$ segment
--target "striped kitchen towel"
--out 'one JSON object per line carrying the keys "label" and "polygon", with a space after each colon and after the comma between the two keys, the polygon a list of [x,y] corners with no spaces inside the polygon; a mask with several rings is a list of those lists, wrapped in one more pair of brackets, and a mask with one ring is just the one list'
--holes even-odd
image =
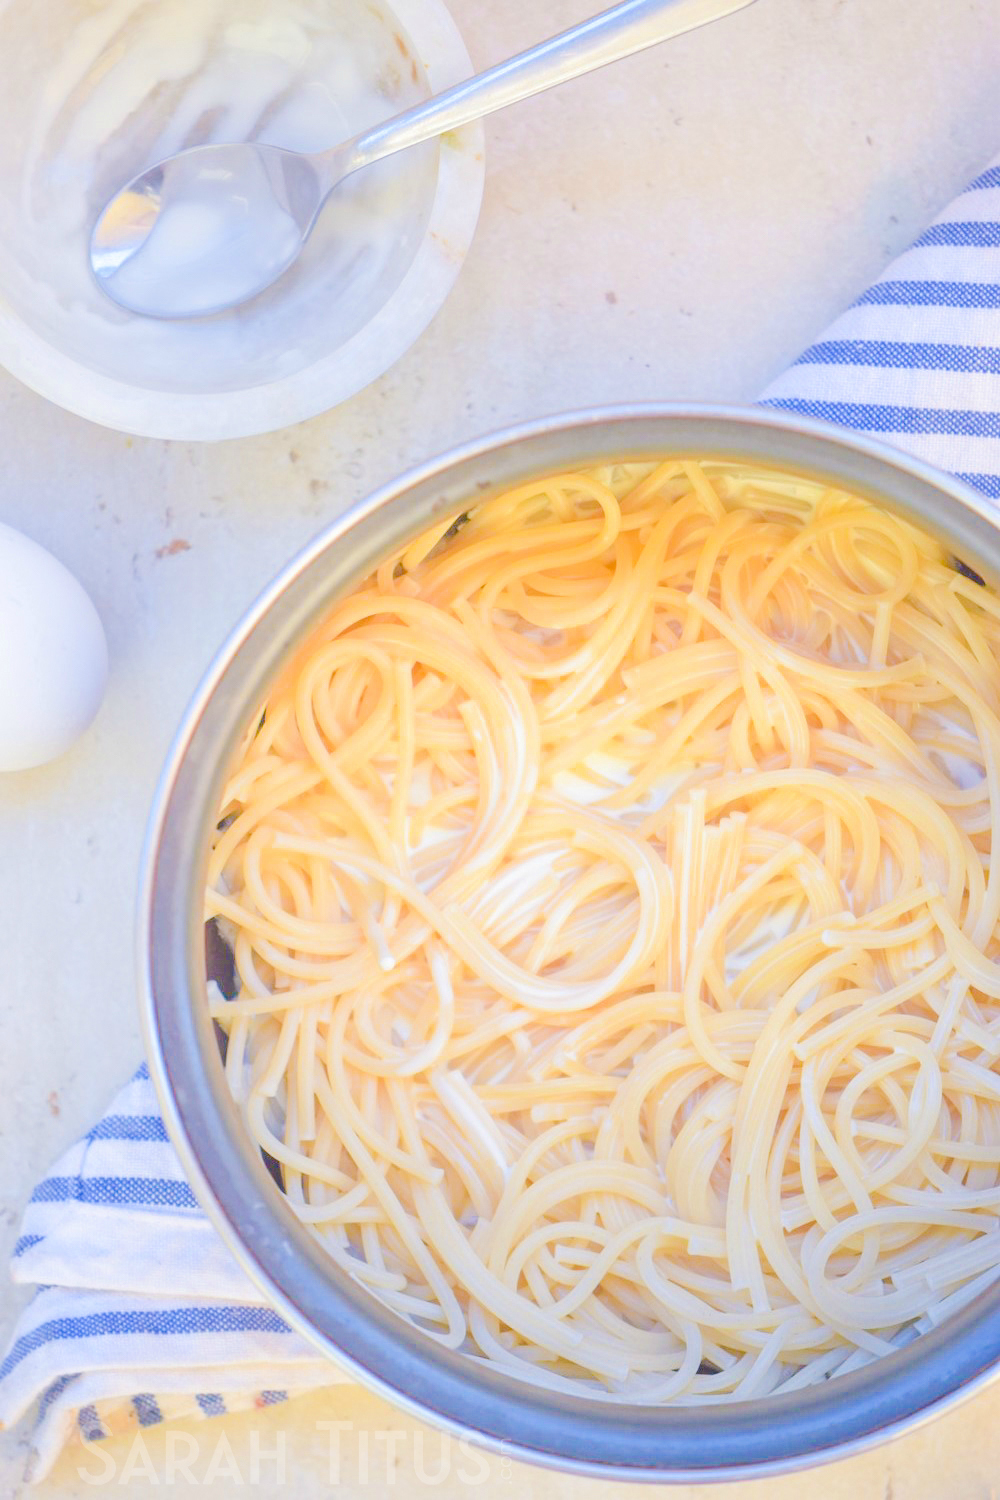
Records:
{"label": "striped kitchen towel", "polygon": [[829,421],[883,439],[961,478],[993,499],[1000,499],[1000,159],[985,170],[912,246],[762,395],[764,406]]}
{"label": "striped kitchen towel", "polygon": [[37,1287],[0,1365],[0,1424],[8,1426],[36,1406],[28,1477],[41,1478],[67,1441],[91,1441],[170,1418],[210,1416],[284,1400],[288,1394],[341,1383],[345,1377],[267,1307],[199,1209],[166,1133],[145,1063],[96,1126],[57,1163],[31,1196],[13,1253],[12,1278]]}
{"label": "striped kitchen towel", "polygon": [[[62,1159],[31,1197],[13,1258],[13,1279],[38,1286],[0,1366],[0,1423],[9,1424],[35,1406],[33,1474],[40,1477],[63,1445],[184,1415],[211,1416],[242,1407],[269,1405],[291,1393],[336,1384],[344,1378],[263,1303],[198,1208],[166,1137],[148,1072],[143,1066],[91,1133]],[[986,170],[941,218],[763,395],[763,404],[873,433],[965,479],[991,498],[1000,499],[1000,162]]]}

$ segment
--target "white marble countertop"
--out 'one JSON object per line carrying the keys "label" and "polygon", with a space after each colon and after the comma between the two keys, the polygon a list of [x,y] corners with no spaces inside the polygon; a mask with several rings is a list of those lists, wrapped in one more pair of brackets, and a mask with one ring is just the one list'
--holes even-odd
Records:
{"label": "white marble countertop", "polygon": [[[127,439],[62,413],[0,373],[1,517],[48,545],[88,586],[107,624],[113,666],[108,699],[93,730],[64,761],[36,773],[0,778],[0,902],[4,937],[0,1018],[0,1259],[11,1249],[21,1206],[51,1158],[88,1127],[140,1058],[132,963],[133,890],[144,819],[167,740],[198,674],[231,623],[285,558],[339,509],[406,465],[512,420],[590,403],[662,398],[751,399],[1000,148],[1000,12],[996,0],[761,0],[749,11],[488,122],[488,182],[479,235],[454,295],[423,339],[385,378],[337,411],[284,433],[212,447]],[[332,1404],[311,1399],[228,1423],[233,1459],[215,1460],[220,1424],[200,1424],[190,1484],[220,1497],[245,1493],[258,1449],[258,1495],[283,1493],[274,1452],[283,1451],[285,1479],[306,1500],[337,1483],[319,1419],[342,1414],[354,1424],[342,1437],[341,1494],[420,1493],[439,1466],[440,1442],[369,1395],[356,1391]],[[817,1500],[854,1496],[988,1500],[1000,1461],[1000,1388],[900,1442],[814,1473],[806,1482]],[[477,66],[484,65],[587,14],[589,0],[451,0]],[[488,1474],[457,1454],[434,1490],[445,1497],[482,1487],[522,1497],[612,1497],[613,1488],[490,1460]],[[20,1495],[23,1448],[14,1434],[0,1436],[0,1495]],[[66,1459],[36,1492],[42,1500],[94,1493]],[[803,1483],[793,1478],[699,1493],[793,1500]],[[145,1494],[154,1479],[122,1472],[128,1447],[113,1447],[114,1487]],[[168,1433],[147,1435],[158,1483],[168,1482]],[[0,1284],[0,1331],[4,1336],[24,1296]]]}

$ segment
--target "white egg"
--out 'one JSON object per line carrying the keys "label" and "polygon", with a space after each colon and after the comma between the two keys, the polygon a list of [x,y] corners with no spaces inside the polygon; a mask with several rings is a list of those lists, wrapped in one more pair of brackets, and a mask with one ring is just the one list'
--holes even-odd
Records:
{"label": "white egg", "polygon": [[76,578],[46,550],[13,528],[0,523],[0,771],[22,770],[43,764],[64,753],[91,723],[103,698],[108,672],[107,644],[103,628],[93,603]]}

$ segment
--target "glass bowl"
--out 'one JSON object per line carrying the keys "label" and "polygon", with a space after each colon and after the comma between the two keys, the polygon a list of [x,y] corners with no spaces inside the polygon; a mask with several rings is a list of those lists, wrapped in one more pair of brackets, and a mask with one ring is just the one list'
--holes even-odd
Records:
{"label": "glass bowl", "polygon": [[76,414],[130,433],[163,438],[222,439],[274,430],[332,408],[377,378],[412,344],[443,304],[468,251],[478,215],[484,176],[481,127],[475,125],[371,167],[346,183],[319,222],[297,265],[275,286],[239,310],[175,323],[135,317],[112,305],[92,281],[87,256],[90,227],[107,198],[136,172],[178,149],[212,140],[257,139],[298,149],[322,149],[470,75],[472,67],[457,29],[439,0],[102,0],[0,0],[0,78],[8,123],[0,170],[0,362],[34,390]]}

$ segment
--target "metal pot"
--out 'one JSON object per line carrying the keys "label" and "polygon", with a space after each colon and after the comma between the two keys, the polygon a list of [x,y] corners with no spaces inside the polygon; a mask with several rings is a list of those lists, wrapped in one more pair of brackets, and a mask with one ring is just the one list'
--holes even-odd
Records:
{"label": "metal pot", "polygon": [[331,524],[279,575],[220,650],[191,702],[163,771],[144,852],[138,926],[141,1004],[150,1066],[172,1140],[203,1208],[238,1261],[288,1322],[358,1380],[419,1417],[511,1456],[587,1475],[665,1481],[715,1480],[778,1473],[861,1450],[927,1420],[987,1384],[1000,1370],[1000,1283],[937,1328],[884,1359],[819,1386],[731,1405],[658,1407],[612,1404],[535,1389],[441,1347],[388,1311],[332,1264],[294,1214],[262,1162],[227,1090],[204,994],[203,888],[209,841],[226,769],[239,739],[278,670],[335,599],[432,521],[533,475],[610,461],[684,454],[749,461],[797,470],[870,497],[937,535],[953,553],[995,584],[1000,578],[1000,527],[983,496],[903,454],[819,424],[758,410],[666,405],[603,409],[535,422],[456,450],[384,487]]}

